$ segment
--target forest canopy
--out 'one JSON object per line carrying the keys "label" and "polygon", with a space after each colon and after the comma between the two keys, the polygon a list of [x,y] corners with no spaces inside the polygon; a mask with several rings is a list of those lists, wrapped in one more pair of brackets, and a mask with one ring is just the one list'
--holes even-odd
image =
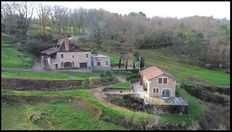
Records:
{"label": "forest canopy", "polygon": [[[42,42],[46,42],[48,43],[52,40],[79,35],[83,35],[88,37],[91,42],[97,43],[98,47],[111,46],[111,47],[120,46],[131,52],[135,49],[157,48],[164,47],[168,47],[177,56],[181,58],[188,58],[194,61],[195,63],[203,65],[210,64],[215,67],[228,68],[230,67],[230,20],[224,19],[216,19],[212,17],[198,16],[192,16],[179,19],[177,18],[155,16],[149,19],[144,12],[132,12],[127,15],[120,15],[116,13],[112,13],[103,9],[93,9],[75,8],[73,9],[62,6],[55,5],[53,6],[38,4],[33,4],[25,2],[8,2],[1,4],[1,32],[4,33],[14,35],[17,39],[23,43],[37,43],[43,45],[37,41],[38,39]],[[34,11],[38,14],[33,14]],[[40,30],[33,30],[37,28]]]}

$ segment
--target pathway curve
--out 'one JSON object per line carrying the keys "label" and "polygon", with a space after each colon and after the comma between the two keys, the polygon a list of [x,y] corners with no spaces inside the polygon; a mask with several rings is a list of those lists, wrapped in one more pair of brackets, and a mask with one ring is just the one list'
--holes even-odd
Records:
{"label": "pathway curve", "polygon": [[[97,99],[97,101],[101,102],[101,103],[115,107],[122,109],[126,109],[128,110],[127,108],[116,105],[113,104],[106,101],[106,96],[103,91],[103,89],[111,86],[112,85],[114,85],[112,84],[110,85],[104,86],[93,88],[89,89],[90,94]],[[125,78],[121,77],[117,77],[119,81],[120,82],[116,82],[118,83],[125,82],[126,80]]]}

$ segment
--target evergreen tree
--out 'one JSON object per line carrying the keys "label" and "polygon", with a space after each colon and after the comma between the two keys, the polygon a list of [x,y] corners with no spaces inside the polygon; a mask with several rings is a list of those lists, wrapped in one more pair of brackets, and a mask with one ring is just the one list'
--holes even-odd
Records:
{"label": "evergreen tree", "polygon": [[121,58],[120,56],[119,63],[119,70],[121,67]]}
{"label": "evergreen tree", "polygon": [[143,64],[143,57],[141,57],[140,62],[140,68],[142,68]]}
{"label": "evergreen tree", "polygon": [[126,60],[126,69],[127,71],[128,63],[128,57]]}
{"label": "evergreen tree", "polygon": [[135,69],[135,59],[133,62],[133,69]]}

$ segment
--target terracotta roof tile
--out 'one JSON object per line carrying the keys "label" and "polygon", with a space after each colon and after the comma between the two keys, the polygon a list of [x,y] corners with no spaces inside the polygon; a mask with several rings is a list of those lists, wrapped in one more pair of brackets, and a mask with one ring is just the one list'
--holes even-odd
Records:
{"label": "terracotta roof tile", "polygon": [[154,66],[150,67],[149,67],[141,71],[140,70],[140,74],[146,79],[149,80],[159,76],[163,74],[164,74],[174,79],[175,79],[175,78],[166,72]]}
{"label": "terracotta roof tile", "polygon": [[147,68],[141,71],[140,70],[141,75],[146,79],[149,80],[165,73],[158,68],[154,66],[151,67]]}

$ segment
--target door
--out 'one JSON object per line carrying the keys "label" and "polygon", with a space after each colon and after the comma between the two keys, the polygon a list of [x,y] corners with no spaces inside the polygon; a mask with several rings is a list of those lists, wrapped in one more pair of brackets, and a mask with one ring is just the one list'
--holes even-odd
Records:
{"label": "door", "polygon": [[64,64],[64,68],[71,68],[72,67],[72,63],[70,62],[65,62]]}
{"label": "door", "polygon": [[55,69],[58,69],[58,64],[55,64]]}
{"label": "door", "polygon": [[85,63],[80,63],[80,68],[87,68],[87,62]]}
{"label": "door", "polygon": [[97,66],[101,66],[100,60],[98,63],[97,61]]}
{"label": "door", "polygon": [[162,93],[162,97],[170,97],[170,90],[168,89],[164,89]]}

